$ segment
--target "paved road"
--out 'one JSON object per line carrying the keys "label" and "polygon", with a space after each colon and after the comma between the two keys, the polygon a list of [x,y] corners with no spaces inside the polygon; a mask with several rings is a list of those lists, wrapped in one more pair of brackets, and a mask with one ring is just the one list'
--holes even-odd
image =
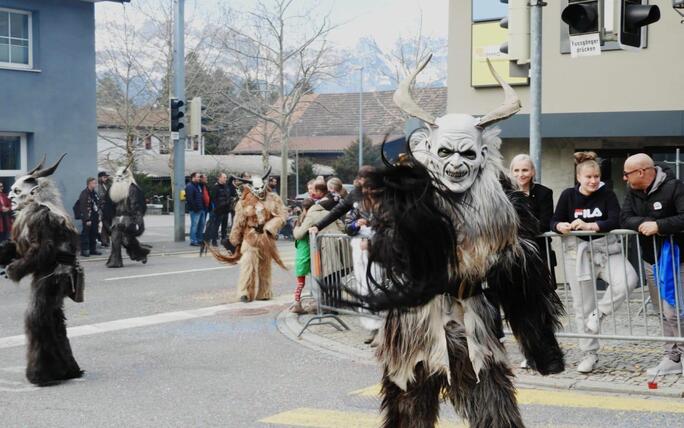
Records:
{"label": "paved road", "polygon": [[[198,258],[194,253],[152,258],[146,266],[128,263],[124,269],[105,269],[102,261],[85,262],[88,279],[86,304],[67,304],[71,341],[75,356],[87,373],[84,379],[49,388],[37,389],[24,381],[24,348],[21,342],[21,318],[27,295],[26,284],[16,286],[4,280],[0,286],[0,422],[1,427],[72,426],[103,427],[177,427],[200,426],[257,427],[270,426],[356,427],[377,426],[377,391],[378,369],[371,363],[358,363],[313,351],[283,336],[276,328],[276,316],[287,304],[294,280],[292,273],[275,270],[276,293],[283,297],[247,305],[233,301],[237,268],[224,268],[210,258]],[[683,426],[684,406],[681,400],[651,400],[531,390],[522,390],[519,395],[525,418],[531,426],[577,427],[600,426]],[[444,407],[445,426],[461,426],[451,410]],[[282,243],[285,259],[291,262],[293,254],[291,243]]]}

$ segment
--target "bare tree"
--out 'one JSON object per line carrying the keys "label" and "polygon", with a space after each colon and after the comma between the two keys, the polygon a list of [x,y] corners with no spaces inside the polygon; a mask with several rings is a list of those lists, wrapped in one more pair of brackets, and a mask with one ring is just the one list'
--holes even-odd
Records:
{"label": "bare tree", "polygon": [[237,94],[226,94],[226,100],[232,105],[247,112],[262,123],[265,138],[261,141],[265,167],[267,163],[271,140],[279,141],[282,161],[280,194],[287,197],[288,153],[289,132],[296,114],[312,99],[311,94],[317,82],[330,76],[335,65],[327,37],[336,26],[331,23],[329,13],[317,19],[312,10],[304,14],[297,10],[296,0],[257,1],[253,9],[247,12],[225,11],[224,17],[229,17],[221,29],[221,38],[218,46],[230,60],[235,79],[243,82]]}
{"label": "bare tree", "polygon": [[121,22],[110,22],[105,24],[108,36],[106,43],[97,53],[98,71],[97,91],[98,99],[98,108],[101,121],[119,131],[114,133],[101,131],[98,137],[108,142],[109,146],[101,149],[103,155],[115,163],[123,163],[134,162],[140,151],[140,142],[165,126],[166,120],[158,105],[150,100],[156,98],[159,88],[158,82],[159,76],[155,71],[155,59],[149,57],[149,35],[129,23],[127,8],[123,8]]}
{"label": "bare tree", "polygon": [[[416,86],[430,87],[446,80],[447,40],[431,37],[424,33],[423,22],[423,14],[421,9],[415,23],[415,27],[398,37],[390,50],[382,50],[374,39],[370,38],[363,41],[377,57],[381,60],[382,66],[376,69],[384,80],[389,82],[392,89],[396,88],[411,72],[415,70],[421,60],[429,54],[433,55],[430,69],[421,73],[421,81],[412,83],[411,91],[415,92]],[[409,117],[403,111],[395,109],[388,109],[386,105],[378,100],[388,114],[395,118],[397,123],[406,121]],[[421,98],[423,103],[430,104],[434,101],[426,91]]]}
{"label": "bare tree", "polygon": [[[113,165],[135,161],[143,153],[142,146],[137,143],[153,137],[166,145],[168,140],[168,100],[172,93],[173,63],[173,2],[169,0],[151,0],[122,6],[121,14],[116,21],[104,23],[104,42],[97,51],[98,71],[98,107],[101,117],[105,117],[119,132],[101,131],[99,137],[110,144],[101,150],[100,156],[111,160]],[[219,56],[211,48],[213,34],[196,15],[190,14],[186,22],[186,44],[188,51],[186,58],[186,92],[189,98],[200,95],[209,112],[218,111],[215,115],[220,118],[220,108],[212,97],[206,96],[233,85],[214,67]],[[170,152],[169,167],[173,171],[173,149],[168,147]]]}

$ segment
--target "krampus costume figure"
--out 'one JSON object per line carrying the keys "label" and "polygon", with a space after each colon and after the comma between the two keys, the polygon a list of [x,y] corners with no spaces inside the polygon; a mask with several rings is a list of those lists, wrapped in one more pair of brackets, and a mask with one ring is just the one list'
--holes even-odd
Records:
{"label": "krampus costume figure", "polygon": [[32,274],[30,303],[25,316],[25,332],[28,342],[26,376],[31,383],[42,386],[55,384],[68,379],[81,377],[83,373],[73,356],[66,330],[63,300],[67,296],[78,302],[83,302],[83,272],[77,262],[76,253],[80,235],[63,208],[60,194],[49,176],[54,173],[64,155],[52,166],[42,170],[42,162],[26,175],[17,179],[10,192],[11,203],[16,216],[12,233],[12,240],[4,242],[0,247],[0,264],[6,267],[6,273],[11,280],[17,282],[27,275]]}
{"label": "krampus costume figure", "polygon": [[382,385],[384,427],[433,427],[438,419],[440,396],[448,397],[457,411],[473,428],[523,427],[517,404],[505,351],[499,339],[502,309],[529,365],[543,374],[558,373],[564,369],[563,355],[554,336],[563,308],[550,281],[550,275],[534,241],[537,225],[524,196],[513,189],[502,165],[499,130],[489,126],[520,111],[520,103],[512,88],[490,69],[505,91],[506,99],[502,106],[479,119],[465,114],[450,114],[436,119],[424,111],[410,98],[408,87],[428,61],[429,57],[395,93],[395,101],[403,110],[427,123],[428,127],[413,133],[409,139],[410,157],[371,175],[367,181],[367,195],[371,195],[374,205],[373,237],[368,259],[384,268],[383,278],[375,278],[368,272],[372,286],[368,296],[357,296],[365,307],[375,311],[388,310],[377,353],[384,370]]}
{"label": "krampus costume figure", "polygon": [[135,181],[129,165],[125,167],[120,167],[115,174],[114,181],[109,191],[109,197],[115,206],[115,216],[112,221],[111,230],[111,253],[106,266],[112,268],[123,267],[121,248],[123,246],[131,260],[146,263],[151,246],[139,243],[138,239],[144,232],[144,217],[146,210],[146,206],[143,193]]}
{"label": "krampus costume figure", "polygon": [[250,179],[232,177],[236,181],[244,182],[240,198],[235,207],[235,215],[229,238],[231,244],[235,246],[235,252],[229,255],[225,255],[213,247],[208,247],[217,260],[231,264],[240,263],[240,273],[238,283],[238,294],[241,301],[246,302],[254,300],[268,300],[272,297],[271,284],[271,260],[286,269],[278,253],[275,243],[275,237],[286,222],[287,211],[281,199],[277,194],[270,192],[263,181],[270,174],[270,168],[263,178],[256,176]]}

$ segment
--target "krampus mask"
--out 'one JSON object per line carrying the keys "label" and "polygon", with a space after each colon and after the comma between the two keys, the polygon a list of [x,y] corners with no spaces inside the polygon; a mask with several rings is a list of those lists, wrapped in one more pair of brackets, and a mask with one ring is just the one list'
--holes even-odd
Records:
{"label": "krampus mask", "polygon": [[271,169],[270,166],[266,173],[261,177],[255,176],[250,179],[232,176],[233,180],[237,182],[242,182],[249,189],[251,193],[255,195],[258,199],[263,200],[265,199],[267,193],[266,178],[270,175]]}
{"label": "krampus mask", "polygon": [[505,93],[505,102],[500,106],[479,119],[466,114],[450,114],[437,118],[422,109],[411,97],[409,90],[417,75],[432,58],[428,55],[410,77],[402,82],[394,95],[394,101],[405,112],[424,121],[428,127],[417,129],[409,136],[409,147],[415,158],[429,169],[442,183],[449,190],[456,193],[466,192],[473,184],[486,162],[490,145],[486,141],[490,136],[486,128],[517,113],[521,108],[520,101],[513,90],[496,72],[489,61],[487,60],[491,73],[503,88]]}
{"label": "krampus mask", "polygon": [[119,167],[115,173],[113,182],[110,191],[110,197],[114,203],[118,203],[128,197],[130,185],[136,183],[131,168],[132,160],[125,166]]}
{"label": "krampus mask", "polygon": [[63,154],[53,165],[47,168],[42,168],[46,157],[32,170],[25,175],[17,178],[16,182],[11,187],[9,197],[11,201],[11,206],[14,211],[19,211],[31,202],[34,202],[45,205],[58,205],[60,214],[64,211],[59,202],[59,193],[52,182],[48,177],[53,174],[66,154]]}

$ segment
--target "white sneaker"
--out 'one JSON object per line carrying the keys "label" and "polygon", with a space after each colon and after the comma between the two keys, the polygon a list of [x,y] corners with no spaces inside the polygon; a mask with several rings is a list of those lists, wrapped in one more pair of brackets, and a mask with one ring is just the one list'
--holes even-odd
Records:
{"label": "white sneaker", "polygon": [[526,359],[523,359],[520,364],[520,368],[523,369],[530,369],[530,367]]}
{"label": "white sneaker", "polygon": [[598,334],[600,330],[601,321],[606,316],[602,313],[597,312],[599,311],[594,311],[589,315],[585,324],[586,331],[592,334]]}
{"label": "white sneaker", "polygon": [[647,375],[651,376],[677,374],[681,375],[683,373],[683,369],[682,362],[678,362],[672,361],[669,357],[665,356],[657,366],[650,368],[646,371]]}
{"label": "white sneaker", "polygon": [[590,353],[585,355],[585,356],[579,363],[577,367],[577,371],[581,373],[591,373],[598,361],[598,356],[594,353]]}

